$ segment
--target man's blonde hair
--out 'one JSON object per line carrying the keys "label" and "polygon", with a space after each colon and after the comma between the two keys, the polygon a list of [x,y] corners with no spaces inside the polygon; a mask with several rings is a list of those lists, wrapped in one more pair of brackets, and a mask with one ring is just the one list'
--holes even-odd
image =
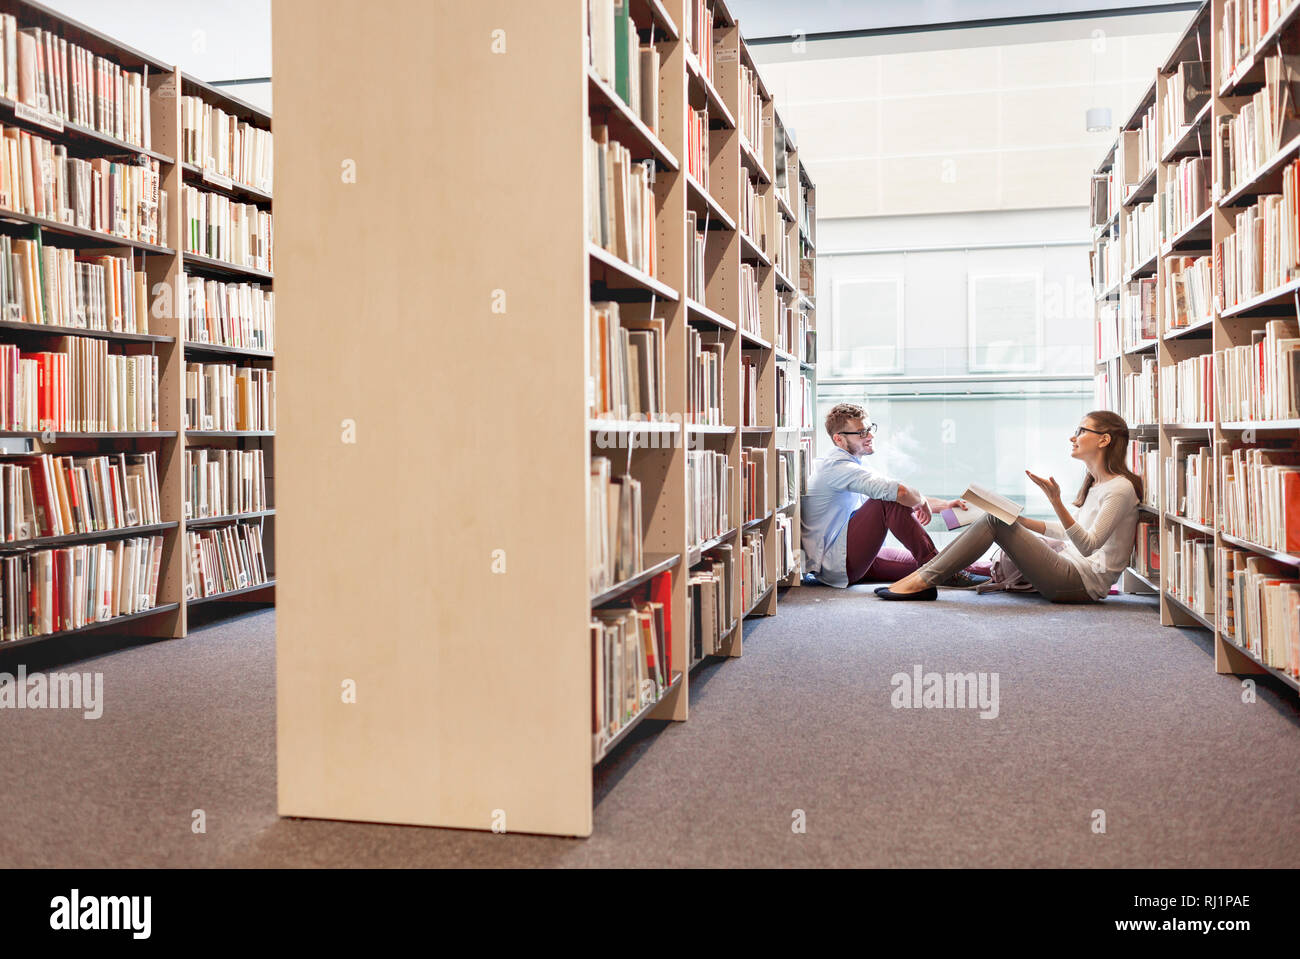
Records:
{"label": "man's blonde hair", "polygon": [[855,404],[841,403],[836,405],[828,412],[825,422],[827,433],[833,438],[837,432],[842,431],[849,421],[855,419],[863,419],[865,415],[864,408]]}

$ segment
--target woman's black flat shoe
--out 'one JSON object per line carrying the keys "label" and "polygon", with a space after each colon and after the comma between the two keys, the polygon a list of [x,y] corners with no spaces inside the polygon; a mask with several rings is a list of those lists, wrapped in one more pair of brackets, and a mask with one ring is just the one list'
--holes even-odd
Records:
{"label": "woman's black flat shoe", "polygon": [[910,593],[894,593],[887,587],[880,587],[875,590],[876,595],[884,600],[903,601],[927,601],[938,600],[938,591],[936,587],[931,586],[922,590]]}

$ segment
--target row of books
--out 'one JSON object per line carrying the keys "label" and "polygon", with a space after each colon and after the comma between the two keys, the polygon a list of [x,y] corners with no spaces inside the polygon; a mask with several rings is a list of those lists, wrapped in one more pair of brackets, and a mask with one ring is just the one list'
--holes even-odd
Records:
{"label": "row of books", "polygon": [[798,537],[798,530],[793,527],[793,518],[790,514],[778,512],[775,516],[775,541],[776,577],[778,581],[783,580],[790,576],[796,569],[796,544]]}
{"label": "row of books", "polygon": [[594,417],[657,419],[665,412],[665,321],[661,318],[640,319],[629,315],[635,308],[620,309],[619,302],[593,302],[589,308],[591,336],[589,377],[593,385],[590,395],[589,414]]}
{"label": "row of books", "polygon": [[147,67],[141,72],[125,71],[120,65],[39,27],[20,28],[13,14],[0,15],[0,75],[3,79],[5,96],[51,117],[93,129],[146,149],[151,149],[151,121]]}
{"label": "row of books", "polygon": [[1158,145],[1156,139],[1156,105],[1152,103],[1143,115],[1138,129],[1121,131],[1118,140],[1115,167],[1122,177],[1122,188],[1126,195],[1154,169],[1158,158]]}
{"label": "row of books", "polygon": [[181,318],[187,340],[192,342],[255,350],[273,351],[275,347],[274,293],[256,283],[222,281],[195,276],[184,275],[185,294],[180,298]]}
{"label": "row of books", "polygon": [[1160,558],[1163,571],[1162,586],[1184,605],[1207,619],[1215,615],[1214,565],[1214,543],[1212,537],[1177,523],[1167,523],[1165,529],[1165,536]]}
{"label": "row of books", "polygon": [[272,370],[223,364],[187,363],[185,377],[185,407],[184,428],[188,430],[217,431],[274,431],[276,427],[276,373]]}
{"label": "row of books", "polygon": [[[1158,379],[1156,358],[1143,356],[1141,360],[1141,369],[1137,372],[1121,371],[1119,384],[1118,407],[1122,415],[1130,426],[1158,423],[1156,412],[1156,386]],[[1112,404],[1102,408],[1113,409],[1117,408]]]}
{"label": "row of books", "polygon": [[815,359],[808,359],[808,352],[810,340],[807,314],[794,300],[781,301],[776,321],[776,343],[777,347],[796,356],[801,361],[815,363]]}
{"label": "row of books", "polygon": [[102,432],[158,431],[158,356],[109,353],[107,341],[75,336],[58,337],[60,351],[21,353],[16,346],[0,343],[0,428],[19,431]]}
{"label": "row of books", "polygon": [[654,45],[640,43],[639,34],[640,27],[631,16],[631,0],[589,0],[587,47],[588,63],[616,94],[651,131],[657,131],[660,52]]}
{"label": "row of books", "polygon": [[763,101],[759,89],[758,74],[742,61],[739,65],[739,96],[736,112],[737,127],[744,142],[749,144],[760,160],[766,156],[766,129],[763,123]]}
{"label": "row of books", "polygon": [[769,242],[770,226],[768,222],[768,205],[758,193],[752,180],[746,177],[741,179],[741,199],[739,213],[739,228],[763,253],[769,253]]}
{"label": "row of books", "polygon": [[590,623],[594,680],[592,725],[594,740],[594,756],[599,757],[609,739],[615,735],[642,709],[658,701],[671,683],[671,654],[670,609],[666,596],[664,601],[641,601],[618,607],[603,607],[592,611]]}
{"label": "row of books", "polygon": [[14,457],[0,465],[0,537],[6,542],[114,530],[161,522],[155,452],[86,456],[58,456],[46,454]]}
{"label": "row of books", "polygon": [[730,513],[730,491],[735,472],[726,453],[709,450],[687,450],[687,541],[691,544],[698,544],[722,535],[732,528]]}
{"label": "row of books", "polygon": [[1169,424],[1187,424],[1209,422],[1214,419],[1214,354],[1201,354],[1159,369],[1160,380],[1159,395],[1162,422]]}
{"label": "row of books", "polygon": [[1123,317],[1121,340],[1124,349],[1128,350],[1158,337],[1157,295],[1157,278],[1153,276],[1131,281],[1127,286],[1121,299],[1121,309]]}
{"label": "row of books", "polygon": [[1219,395],[1219,414],[1223,421],[1262,421],[1300,417],[1300,326],[1295,319],[1267,320],[1263,329],[1250,330],[1251,342],[1217,351],[1214,358]]}
{"label": "row of books", "polygon": [[759,285],[755,267],[747,262],[740,265],[740,329],[757,337],[762,338],[759,302]]}
{"label": "row of books", "polygon": [[1218,245],[1216,264],[1221,274],[1218,278],[1222,305],[1226,309],[1283,285],[1300,276],[1300,191],[1296,183],[1300,172],[1300,161],[1294,161],[1283,169],[1283,193],[1261,195],[1256,203],[1237,214],[1234,221],[1234,232]]}
{"label": "row of books", "polygon": [[273,189],[273,141],[271,131],[251,124],[196,96],[180,97],[181,161],[198,166],[206,173],[268,193]]}
{"label": "row of books", "polygon": [[741,596],[742,612],[748,612],[768,587],[764,539],[759,531],[755,530],[744,534],[742,540],[740,562]]}
{"label": "row of books", "polygon": [[795,274],[794,267],[798,265],[796,250],[796,237],[793,231],[787,233],[784,228],[784,222],[778,212],[774,228],[775,240],[771,244],[771,251],[776,268],[787,277],[792,278]]}
{"label": "row of books", "polygon": [[653,161],[633,161],[630,151],[610,135],[607,127],[588,118],[587,188],[588,192],[588,238],[593,243],[623,260],[633,267],[653,276],[657,274]]}
{"label": "row of books", "polygon": [[713,4],[707,0],[687,0],[687,8],[683,31],[688,46],[698,63],[702,76],[712,84],[714,80],[714,17]]}
{"label": "row of books", "polygon": [[1219,458],[1222,532],[1268,549],[1300,555],[1300,453],[1293,442],[1285,446],[1236,448]]}
{"label": "row of books", "polygon": [[1160,509],[1160,454],[1158,442],[1134,437],[1130,439],[1127,455],[1129,468],[1143,480],[1143,496],[1142,503],[1154,509]]}
{"label": "row of books", "polygon": [[687,582],[688,620],[690,624],[690,644],[692,663],[697,662],[705,656],[721,654],[723,637],[727,634],[732,624],[734,551],[732,545],[724,544],[711,549],[700,564],[691,569]]}
{"label": "row of books", "polygon": [[1165,488],[1168,492],[1169,509],[1173,514],[1206,526],[1212,526],[1214,522],[1213,482],[1214,476],[1213,452],[1205,439],[1181,439],[1172,439],[1170,455],[1165,459]]}
{"label": "row of books", "polygon": [[[687,415],[689,422],[702,425],[724,425],[725,393],[724,361],[725,346],[717,335],[703,333],[693,327],[687,327],[687,354],[689,361],[687,384]],[[706,340],[705,336],[711,336],[713,340]]]}
{"label": "row of books", "polygon": [[143,156],[128,162],[110,158],[82,159],[68,155],[68,148],[20,128],[0,126],[3,148],[0,152],[0,207],[61,224],[148,243],[166,246],[167,194],[163,189],[159,161]]}
{"label": "row of books", "polygon": [[187,598],[204,598],[270,582],[263,543],[261,523],[238,522],[220,526],[186,530],[188,563],[185,593]]}
{"label": "row of books", "polygon": [[701,304],[706,303],[706,272],[707,216],[703,225],[694,211],[687,211],[687,234],[689,245],[687,264],[687,296]]}
{"label": "row of books", "polygon": [[1123,248],[1125,273],[1130,273],[1147,262],[1156,255],[1159,248],[1159,241],[1156,203],[1147,202],[1128,210],[1125,215],[1126,239]]}
{"label": "row of books", "polygon": [[801,463],[801,451],[797,449],[777,449],[777,469],[775,475],[777,509],[792,505],[801,489],[800,467]]}
{"label": "row of books", "polygon": [[1194,221],[1210,208],[1210,182],[1209,157],[1185,157],[1167,167],[1165,185],[1160,206],[1161,226],[1161,235],[1165,241],[1169,241],[1190,227]]}
{"label": "row of books", "polygon": [[1142,520],[1137,524],[1135,550],[1132,567],[1141,575],[1150,580],[1158,580],[1160,567],[1159,547],[1160,525],[1157,520]]}
{"label": "row of books", "polygon": [[1166,329],[1171,331],[1185,328],[1209,321],[1213,314],[1213,259],[1209,256],[1195,257],[1171,257],[1167,259],[1165,296],[1166,312]]}
{"label": "row of books", "polygon": [[1218,552],[1216,567],[1217,626],[1226,638],[1250,652],[1265,665],[1283,672],[1293,678],[1300,678],[1300,586],[1296,568],[1258,555],[1222,546]]}
{"label": "row of books", "polygon": [[273,272],[273,221],[271,213],[251,203],[242,203],[227,196],[187,185],[182,187],[184,252],[200,255],[232,264],[269,272]]}
{"label": "row of books", "polygon": [[640,482],[630,475],[616,475],[609,458],[593,456],[590,465],[589,581],[592,594],[602,592],[635,575],[644,568]]}
{"label": "row of books", "polygon": [[190,447],[185,450],[185,470],[183,474],[184,514],[186,519],[200,519],[268,510],[264,451],[260,449],[238,449]]}
{"label": "row of books", "polygon": [[694,109],[688,103],[686,107],[686,168],[688,173],[697,180],[707,192],[709,188],[710,148],[709,141],[709,119],[707,109]]}
{"label": "row of books", "polygon": [[1252,55],[1261,40],[1291,7],[1295,5],[1296,0],[1224,0],[1224,13],[1216,40],[1220,56],[1218,61],[1221,65],[1220,84],[1244,60]]}
{"label": "row of books", "polygon": [[768,513],[768,458],[767,449],[760,447],[745,447],[741,449],[740,474],[745,521],[758,520]]}
{"label": "row of books", "polygon": [[3,576],[0,609],[3,615],[0,633],[6,642],[75,629],[155,607],[163,546],[163,536],[155,535],[54,549],[34,550],[0,558]]}
{"label": "row of books", "polygon": [[1114,232],[1108,232],[1099,237],[1094,246],[1091,257],[1093,287],[1095,295],[1100,295],[1114,286],[1121,279],[1120,244],[1118,234]]}
{"label": "row of books", "polygon": [[1095,230],[1108,224],[1119,208],[1122,198],[1115,185],[1113,168],[1101,174],[1094,174],[1090,181],[1090,226]]}
{"label": "row of books", "polygon": [[[1207,60],[1181,61],[1172,73],[1160,76],[1159,81],[1163,87],[1163,112],[1161,116],[1161,127],[1166,133],[1162,146],[1163,151],[1168,151],[1186,131],[1208,101],[1211,93],[1209,80],[1210,64]],[[1207,140],[1200,151],[1208,155],[1211,146]]]}
{"label": "row of books", "polygon": [[741,426],[758,426],[758,389],[759,383],[758,358],[748,352],[743,352],[741,359]]}
{"label": "row of books", "polygon": [[1222,195],[1254,177],[1259,170],[1271,162],[1281,147],[1300,133],[1300,120],[1296,116],[1297,96],[1300,92],[1300,73],[1294,56],[1271,53],[1264,58],[1265,85],[1243,102],[1235,116],[1229,115],[1220,118],[1219,134],[1221,146],[1220,165],[1217,171],[1217,184]]}
{"label": "row of books", "polygon": [[810,426],[813,415],[811,401],[811,381],[793,368],[787,369],[785,365],[778,363],[776,373],[776,426],[783,428],[792,428]]}
{"label": "row of books", "polygon": [[135,269],[131,259],[45,245],[36,240],[9,237],[0,235],[0,310],[5,321],[72,327],[92,330],[135,333],[149,333],[149,312],[146,273]]}
{"label": "row of books", "polygon": [[1095,359],[1099,362],[1112,358],[1118,353],[1122,338],[1119,300],[1114,298],[1097,301],[1096,310],[1095,341]]}

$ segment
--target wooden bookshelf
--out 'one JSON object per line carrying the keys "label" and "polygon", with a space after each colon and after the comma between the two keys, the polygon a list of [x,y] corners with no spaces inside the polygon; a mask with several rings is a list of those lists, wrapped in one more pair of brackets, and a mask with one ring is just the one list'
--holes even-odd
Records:
{"label": "wooden bookshelf", "polygon": [[[1197,157],[1208,159],[1210,203],[1179,229],[1161,229],[1157,275],[1157,373],[1191,357],[1222,356],[1227,349],[1247,343],[1270,319],[1297,317],[1298,277],[1226,306],[1220,279],[1222,244],[1236,233],[1236,216],[1263,194],[1282,192],[1282,170],[1300,155],[1300,136],[1283,142],[1275,154],[1259,158],[1257,170],[1244,172],[1236,184],[1218,182],[1226,161],[1219,125],[1236,115],[1265,81],[1263,62],[1268,55],[1300,53],[1300,34],[1296,27],[1300,3],[1291,3],[1238,63],[1227,62],[1221,36],[1225,16],[1223,0],[1208,0],[1197,9],[1125,127],[1129,130],[1155,97],[1159,155],[1153,188],[1156,198],[1176,180],[1178,162]],[[1170,550],[1181,537],[1197,537],[1212,545],[1210,565],[1220,565],[1225,547],[1293,566],[1300,565],[1300,558],[1226,533],[1222,462],[1233,446],[1266,444],[1269,439],[1294,438],[1300,419],[1244,421],[1224,415],[1225,403],[1216,382],[1211,419],[1181,423],[1158,401],[1155,405],[1159,453],[1158,508],[1145,510],[1144,517],[1159,517],[1161,569],[1145,577],[1130,567],[1120,584],[1127,592],[1154,590],[1159,597],[1162,625],[1204,628],[1212,632],[1218,673],[1271,674],[1293,689],[1300,688],[1295,677],[1266,665],[1260,656],[1239,644],[1229,635],[1218,569],[1210,575],[1208,586],[1192,584],[1204,596],[1180,594],[1174,587]],[[1208,523],[1185,515],[1166,479],[1176,440],[1206,438],[1214,468],[1209,486]],[[1208,316],[1183,326],[1174,326],[1170,285],[1174,257],[1209,257],[1216,285]],[[1104,303],[1116,293],[1111,289],[1098,294],[1098,404],[1127,415],[1115,386],[1120,374],[1140,370],[1138,352],[1107,356]],[[1165,84],[1184,64],[1209,61],[1209,101],[1189,116],[1177,109]],[[1122,214],[1116,231],[1108,224],[1097,224],[1094,211],[1094,238],[1117,233],[1121,247],[1129,240]],[[1112,146],[1096,172],[1113,170],[1121,151]],[[1148,188],[1145,182],[1126,192],[1126,201],[1142,195]],[[1130,292],[1119,290],[1121,309]]]}
{"label": "wooden bookshelf", "polygon": [[[39,237],[44,245],[130,258],[133,269],[147,274],[148,334],[10,321],[0,322],[0,342],[18,345],[23,351],[47,349],[48,340],[64,336],[106,341],[111,351],[158,356],[158,430],[130,432],[6,431],[0,434],[8,453],[75,455],[156,452],[161,523],[7,543],[5,550],[52,548],[144,535],[162,535],[164,546],[154,607],[82,627],[0,643],[0,652],[86,632],[142,638],[175,638],[187,635],[187,549],[184,489],[185,411],[184,370],[187,347],[178,308],[186,257],[182,252],[182,170],[180,93],[196,91],[227,104],[236,102],[221,92],[181,73],[177,68],[119,42],[44,5],[26,0],[0,0],[0,12],[15,16],[17,28],[38,28],[146,78],[151,143],[147,147],[0,96],[0,122],[66,146],[70,156],[87,159],[105,157],[121,160],[142,157],[157,162],[166,199],[165,239],[156,243],[100,232],[14,210],[0,210],[0,232],[16,237]],[[243,104],[269,126],[270,116]]]}
{"label": "wooden bookshelf", "polygon": [[[689,572],[723,545],[735,550],[723,656],[741,655],[744,615],[776,613],[775,494],[763,505],[764,580],[743,609],[739,581],[743,499],[739,469],[733,470],[728,529],[719,535],[688,539],[687,451],[712,449],[738,468],[742,447],[761,447],[775,460],[777,365],[812,371],[773,348],[779,302],[775,234],[798,228],[797,194],[776,199],[772,97],[763,102],[767,133],[745,159],[737,125],[743,40],[723,2],[708,5],[714,44],[706,57],[691,49],[694,0],[634,0],[630,8],[643,44],[653,40],[659,59],[657,123],[632,108],[586,59],[586,0],[547,5],[396,2],[387,17],[319,17],[307,0],[282,0],[273,7],[277,156],[277,223],[275,276],[283,326],[279,492],[278,661],[279,811],[286,815],[585,836],[592,832],[592,770],[642,719],[688,721],[691,691]],[[671,681],[612,735],[593,735],[592,607],[617,607],[666,573],[671,577]],[[591,302],[616,300],[621,317],[664,320],[663,415],[641,420],[595,416],[586,394]],[[652,160],[656,267],[646,272],[588,239],[585,121],[602,123],[636,160]],[[640,482],[643,566],[607,589],[592,589],[588,560],[590,467],[597,456]],[[698,425],[687,413],[690,330],[722,349],[722,420]],[[687,108],[707,111],[707,171],[688,173]],[[759,282],[759,330],[741,333],[741,263],[754,264]],[[743,178],[755,181],[769,229],[766,236],[740,234]],[[742,428],[741,355],[758,361],[757,432]],[[690,212],[706,236],[702,288],[689,297]],[[396,88],[386,81],[392,62],[409,64],[409,77]],[[417,276],[421,289],[459,291],[456,301],[413,294]],[[347,678],[356,682],[357,702],[344,704],[336,691]],[[341,184],[338,167],[355,159],[357,182]],[[356,423],[356,446],[339,442],[344,420]],[[446,130],[480,129],[472,140],[447,141]],[[492,52],[495,30],[504,31],[509,55]]]}

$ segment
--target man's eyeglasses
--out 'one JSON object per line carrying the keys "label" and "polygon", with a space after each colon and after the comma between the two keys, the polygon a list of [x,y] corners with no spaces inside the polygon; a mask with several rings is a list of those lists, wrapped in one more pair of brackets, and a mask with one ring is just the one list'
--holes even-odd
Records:
{"label": "man's eyeglasses", "polygon": [[867,436],[875,433],[877,429],[877,424],[871,422],[863,429],[859,431],[840,431],[835,435],[850,435],[857,436],[861,439],[865,439]]}
{"label": "man's eyeglasses", "polygon": [[1099,431],[1084,427],[1078,427],[1072,436],[1077,439],[1083,432],[1090,432],[1099,435],[1109,435],[1104,431]]}

